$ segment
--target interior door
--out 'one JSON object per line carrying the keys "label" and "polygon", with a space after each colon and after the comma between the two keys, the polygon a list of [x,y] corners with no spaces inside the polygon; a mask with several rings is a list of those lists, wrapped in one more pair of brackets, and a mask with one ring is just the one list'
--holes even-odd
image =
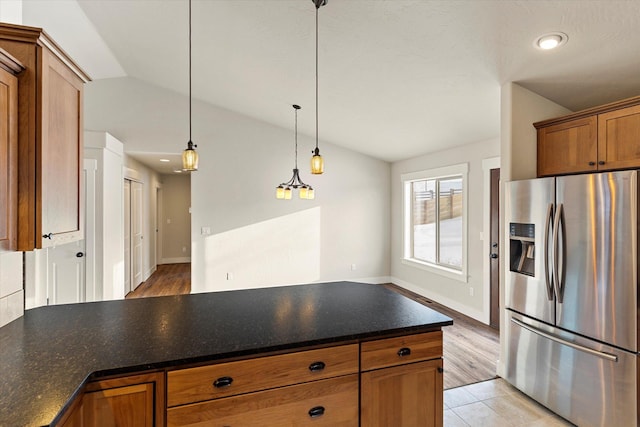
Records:
{"label": "interior door", "polygon": [[637,351],[637,221],[637,171],[618,172],[568,176],[557,179],[557,203],[561,217],[559,243],[561,249],[559,267],[559,274],[562,278],[558,292],[557,325],[585,336],[635,352]]}
{"label": "interior door", "polygon": [[131,248],[132,261],[131,265],[132,271],[132,279],[131,290],[135,290],[138,285],[143,282],[143,237],[142,210],[142,190],[143,186],[141,182],[131,181],[131,240],[132,250]]}

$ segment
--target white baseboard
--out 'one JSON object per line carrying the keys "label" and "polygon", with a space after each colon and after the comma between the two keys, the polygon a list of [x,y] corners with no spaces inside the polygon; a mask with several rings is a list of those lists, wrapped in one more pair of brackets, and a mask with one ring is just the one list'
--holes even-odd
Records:
{"label": "white baseboard", "polygon": [[183,263],[187,263],[191,262],[191,258],[189,257],[177,257],[173,258],[163,258],[160,260],[160,264],[170,264]]}
{"label": "white baseboard", "polygon": [[486,317],[483,312],[473,309],[461,304],[458,302],[429,291],[416,285],[391,276],[389,281],[408,290],[414,292],[431,300],[472,318],[484,324],[488,324],[485,320]]}
{"label": "white baseboard", "polygon": [[357,278],[345,279],[345,281],[358,282],[364,283],[375,284],[390,283],[391,281],[391,277],[387,276],[382,276],[378,277],[369,277]]}

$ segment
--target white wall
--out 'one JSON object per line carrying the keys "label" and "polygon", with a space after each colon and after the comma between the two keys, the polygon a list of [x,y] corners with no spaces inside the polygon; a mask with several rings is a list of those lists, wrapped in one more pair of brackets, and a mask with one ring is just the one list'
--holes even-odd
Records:
{"label": "white wall", "polygon": [[[391,171],[391,274],[393,282],[481,321],[487,321],[485,289],[490,283],[484,281],[483,274],[484,265],[482,233],[484,225],[483,216],[483,202],[489,190],[484,188],[484,179],[483,160],[499,155],[500,143],[498,138],[457,147],[451,149],[393,163]],[[403,199],[402,174],[427,170],[461,163],[469,163],[468,184],[468,246],[467,250],[468,268],[468,282],[466,283],[408,265],[402,264],[403,252],[403,222],[402,213]],[[473,296],[470,295],[470,288],[473,288]]]}
{"label": "white wall", "polygon": [[[500,224],[505,224],[504,205],[504,183],[508,181],[535,178],[537,162],[537,134],[533,124],[535,122],[567,114],[571,111],[514,83],[510,82],[502,86],[501,91],[501,202],[500,210],[501,214]],[[501,259],[500,273],[501,279],[500,307],[504,307],[505,262],[508,255],[508,243],[503,226],[501,230],[501,238],[504,255]],[[507,343],[503,334],[501,334],[501,355],[497,370],[498,375],[504,376],[504,355],[507,350]],[[505,330],[503,311],[501,309],[501,330]]]}
{"label": "white wall", "polygon": [[[125,154],[124,159],[125,172],[124,177],[133,179],[142,183],[143,200],[142,204],[143,250],[142,269],[143,267],[143,281],[147,279],[157,268],[156,249],[157,209],[157,190],[162,184],[160,175],[143,164]],[[124,298],[124,293],[121,295],[114,295],[115,298]]]}
{"label": "white wall", "polygon": [[[314,281],[387,277],[389,273],[390,167],[388,163],[322,142],[319,147],[326,160],[325,175],[313,177],[308,173],[310,152],[314,144],[313,138],[299,135],[299,159],[302,178],[317,189],[314,201],[275,200],[275,186],[291,177],[293,165],[293,99],[274,106],[291,118],[291,129],[284,129],[194,100],[193,137],[200,154],[200,170],[191,175],[192,227],[192,290],[202,291]],[[188,103],[186,97],[131,78],[122,78],[90,82],[85,92],[85,123],[87,128],[107,130],[125,143],[125,151],[135,151],[144,143],[152,143],[157,152],[178,153],[185,148],[188,137]],[[240,233],[235,242],[242,243],[243,250],[237,253],[219,241],[229,232]],[[314,121],[313,107],[303,106],[298,120]],[[314,209],[314,222],[301,224],[299,220],[307,220],[308,209]],[[200,235],[201,227],[210,227],[212,235],[206,238]],[[270,228],[269,220],[282,222],[276,229]],[[226,281],[226,272],[232,272],[234,279]]]}
{"label": "white wall", "polygon": [[191,229],[190,198],[191,194],[190,183],[190,176],[185,174],[170,175],[166,174],[162,176],[163,183],[161,193],[162,201],[160,225],[161,240],[160,244],[161,250],[159,263],[164,264],[186,262],[190,262],[191,252]]}

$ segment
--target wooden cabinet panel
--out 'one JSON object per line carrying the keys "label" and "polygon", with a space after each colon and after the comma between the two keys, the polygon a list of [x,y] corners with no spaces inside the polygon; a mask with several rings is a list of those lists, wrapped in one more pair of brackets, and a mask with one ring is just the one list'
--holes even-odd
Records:
{"label": "wooden cabinet panel", "polygon": [[[18,81],[13,72],[0,68],[0,251],[12,251],[17,249],[17,211],[18,201],[17,197],[18,183],[17,132],[18,118]],[[0,67],[10,60],[0,51]]]}
{"label": "wooden cabinet panel", "polygon": [[598,152],[599,170],[606,170],[630,168],[636,168],[640,167],[640,106],[635,106],[598,115]]}
{"label": "wooden cabinet panel", "polygon": [[169,408],[167,416],[167,426],[216,427],[273,426],[283,427],[308,425],[334,427],[358,427],[358,373],[336,378],[316,381],[308,383],[231,397],[201,403]]}
{"label": "wooden cabinet panel", "polygon": [[82,155],[83,121],[82,95],[83,83],[91,79],[39,28],[29,27],[0,23],[0,47],[19,60],[26,69],[18,78],[18,229],[17,244],[18,250],[27,251],[81,239],[83,235],[81,217],[80,178]]}
{"label": "wooden cabinet panel", "polygon": [[582,118],[538,129],[537,162],[537,176],[547,176],[597,170],[598,142],[598,124],[595,116]]}
{"label": "wooden cabinet panel", "polygon": [[[347,345],[251,359],[167,372],[168,407],[261,390],[354,373],[358,373],[358,344]],[[213,384],[220,379],[218,388]]]}
{"label": "wooden cabinet panel", "polygon": [[83,82],[51,52],[43,49],[42,54],[42,100],[41,129],[43,129],[41,145],[41,208],[35,212],[41,216],[35,222],[40,223],[42,234],[52,234],[52,238],[43,240],[43,246],[50,242],[60,244],[84,238],[81,211],[80,182],[83,143],[82,104]]}
{"label": "wooden cabinet panel", "polygon": [[443,384],[442,359],[428,361],[409,364],[367,372],[361,374],[361,425],[368,427],[387,427],[391,426],[414,427],[443,427]]}
{"label": "wooden cabinet panel", "polygon": [[165,418],[165,400],[164,373],[151,373],[100,381],[88,384],[87,389],[82,399],[82,411],[83,427],[144,427],[163,426]]}
{"label": "wooden cabinet panel", "polygon": [[361,370],[364,371],[414,362],[442,357],[442,331],[436,331],[428,333],[404,336],[361,343]]}

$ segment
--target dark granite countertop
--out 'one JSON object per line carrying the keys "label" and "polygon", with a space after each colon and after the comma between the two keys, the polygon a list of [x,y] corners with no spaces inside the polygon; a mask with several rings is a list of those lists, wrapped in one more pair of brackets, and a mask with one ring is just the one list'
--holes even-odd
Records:
{"label": "dark granite countertop", "polygon": [[452,319],[381,286],[349,282],[328,283],[268,288],[42,307],[26,311],[25,315],[0,329],[0,426],[47,425],[58,419],[62,411],[82,389],[86,381],[114,374],[126,374],[140,371],[335,342],[362,339],[399,333],[419,332],[452,324]]}

